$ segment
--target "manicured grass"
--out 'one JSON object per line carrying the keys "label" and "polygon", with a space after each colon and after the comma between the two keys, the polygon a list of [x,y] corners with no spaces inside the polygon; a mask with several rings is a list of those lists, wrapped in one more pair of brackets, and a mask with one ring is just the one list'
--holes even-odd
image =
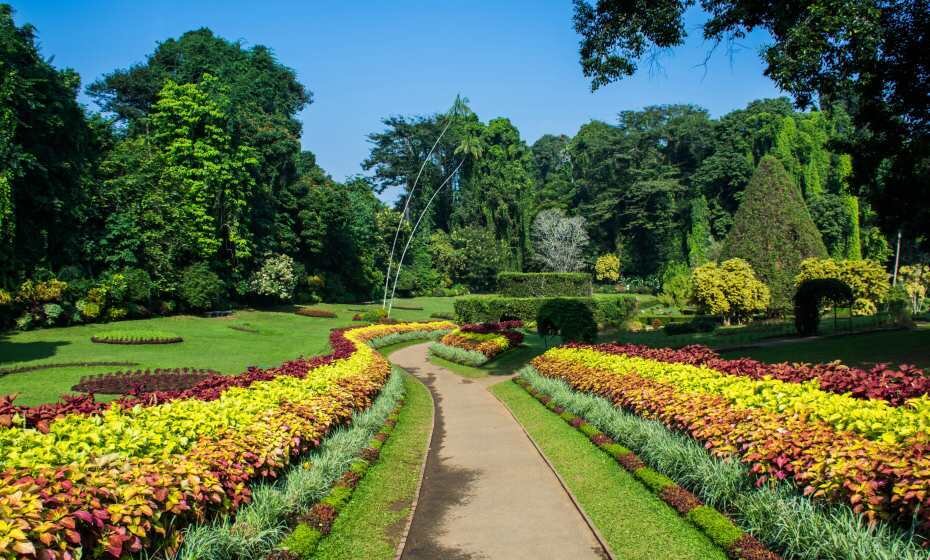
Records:
{"label": "manicured grass", "polygon": [[368,472],[355,490],[351,500],[336,520],[331,534],[323,540],[314,558],[328,560],[363,558],[371,560],[392,560],[402,535],[414,499],[422,464],[425,459],[427,441],[432,423],[433,405],[428,390],[410,375],[405,373],[406,398],[396,426],[382,449],[379,460]]}
{"label": "manicured grass", "polygon": [[[445,368],[457,374],[467,378],[479,378],[491,375],[508,375],[515,372],[535,357],[546,351],[547,347],[543,338],[533,332],[526,332],[523,344],[519,347],[505,352],[478,368],[456,363],[430,355],[428,359],[431,363]],[[558,337],[549,337],[548,344],[549,348],[560,345]]]}
{"label": "manicured grass", "polygon": [[918,329],[906,331],[900,330],[838,336],[788,342],[770,346],[743,349],[724,353],[724,357],[750,357],[761,361],[774,363],[783,361],[796,362],[829,362],[835,360],[840,360],[848,365],[870,367],[879,362],[888,362],[892,364],[907,363],[916,365],[925,369],[930,369],[930,324],[923,323]]}
{"label": "manicured grass", "polygon": [[503,382],[492,387],[492,392],[506,404],[542,449],[606,540],[616,557],[626,560],[685,559],[705,560],[726,559],[725,553],[709,541],[707,537],[654,495],[606,454],[596,447],[583,435],[540,404],[520,387],[511,382]]}
{"label": "manicured grass", "polygon": [[[300,356],[316,355],[327,351],[329,331],[333,328],[362,324],[351,320],[355,304],[321,304],[314,306],[335,311],[339,317],[332,319],[299,316],[287,309],[271,311],[237,311],[232,317],[216,318],[179,316],[18,332],[0,333],[0,368],[47,363],[102,361],[137,361],[137,366],[72,367],[16,373],[0,377],[0,395],[18,393],[17,404],[32,405],[55,401],[85,375],[130,369],[190,367],[216,370],[228,374],[240,373],[250,366],[269,367]],[[165,345],[109,345],[91,343],[90,336],[115,329],[125,332],[168,331],[185,339],[181,343]],[[396,310],[392,315],[402,321],[427,320],[432,312],[452,310],[453,298],[415,298],[397,301],[401,305],[425,307],[423,311]],[[230,328],[244,328],[251,332]]]}

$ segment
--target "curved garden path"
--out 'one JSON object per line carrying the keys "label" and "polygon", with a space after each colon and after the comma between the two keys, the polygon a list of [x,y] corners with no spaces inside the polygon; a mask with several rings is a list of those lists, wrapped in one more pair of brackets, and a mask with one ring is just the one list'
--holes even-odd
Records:
{"label": "curved garden path", "polygon": [[568,558],[581,560],[607,558],[605,551],[565,490],[520,426],[505,407],[486,387],[501,378],[466,379],[427,361],[427,343],[402,348],[391,354],[390,360],[425,382],[433,395],[435,406],[435,424],[420,495],[402,558],[431,560]]}

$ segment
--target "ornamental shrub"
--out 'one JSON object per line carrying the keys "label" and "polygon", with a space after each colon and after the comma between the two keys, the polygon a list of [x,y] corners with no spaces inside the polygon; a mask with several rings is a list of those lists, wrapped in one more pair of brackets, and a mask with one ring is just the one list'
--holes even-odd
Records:
{"label": "ornamental shrub", "polygon": [[662,277],[662,290],[657,299],[664,305],[676,307],[680,309],[686,305],[692,297],[693,291],[693,287],[691,281],[691,270],[688,266],[681,263],[672,263],[665,271]]}
{"label": "ornamental shrub", "polygon": [[225,291],[225,287],[219,276],[211,270],[207,263],[197,263],[186,268],[182,273],[182,278],[178,288],[179,296],[188,308],[197,311],[205,311],[211,309],[218,304]]}
{"label": "ornamental shrub", "polygon": [[724,242],[721,253],[721,259],[741,258],[747,261],[763,283],[769,287],[771,294],[769,305],[773,311],[782,312],[789,310],[794,290],[793,279],[800,269],[801,260],[812,257],[826,258],[827,251],[800,192],[786,172],[781,162],[773,156],[766,156],[761,161],[743,194],[743,199],[734,217],[733,224]]}
{"label": "ornamental shrub", "polygon": [[721,316],[727,325],[734,321],[738,323],[745,321],[754,313],[764,311],[770,302],[770,293],[768,287],[758,279],[749,263],[742,259],[731,259],[720,264],[709,263],[693,270],[692,281],[694,288],[694,297],[702,311],[711,315]]}
{"label": "ornamental shrub", "polygon": [[887,273],[879,263],[869,260],[852,260],[838,261],[828,258],[823,259],[806,259],[801,262],[800,269],[795,278],[795,286],[799,287],[805,280],[831,278],[842,281],[852,290],[853,298],[852,310],[854,315],[870,315],[876,313],[879,305],[885,302],[890,288]]}
{"label": "ornamental shrub", "polygon": [[253,293],[260,296],[270,297],[285,302],[292,301],[298,282],[298,277],[294,260],[289,255],[271,255],[266,258],[259,269],[252,276],[250,286]]}
{"label": "ornamental shrub", "polygon": [[[922,264],[903,266],[898,270],[898,279],[903,286],[910,302],[912,314],[919,314],[923,309],[925,300],[930,289],[930,265]],[[3,298],[2,293],[0,293],[0,304],[2,304]]]}
{"label": "ornamental shrub", "polygon": [[[539,309],[552,298],[530,298],[471,296],[457,299],[453,304],[457,320],[464,323],[493,322],[518,319],[526,322],[535,321]],[[637,309],[637,302],[633,296],[625,295],[577,298],[560,298],[580,301],[590,309],[597,323],[612,324],[621,321],[621,313],[628,319],[633,316]]]}
{"label": "ornamental shrub", "polygon": [[613,253],[607,253],[598,257],[595,263],[595,277],[598,281],[605,282],[617,282],[620,278],[620,260],[617,254]]}
{"label": "ornamental shrub", "polygon": [[849,304],[853,299],[853,293],[849,286],[840,280],[833,278],[816,278],[801,282],[794,297],[794,309],[796,329],[801,336],[811,336],[817,334],[820,321],[820,316],[824,302],[831,302],[836,305]]}
{"label": "ornamental shrub", "polygon": [[546,301],[540,308],[536,318],[538,334],[545,336],[557,334],[566,342],[571,341],[594,342],[597,334],[597,325],[590,307],[583,302],[576,299],[557,298]]}
{"label": "ornamental shrub", "polygon": [[497,275],[498,292],[503,296],[518,297],[573,296],[590,296],[592,292],[591,274],[576,272],[559,273],[555,272],[527,273],[511,272],[502,272]]}

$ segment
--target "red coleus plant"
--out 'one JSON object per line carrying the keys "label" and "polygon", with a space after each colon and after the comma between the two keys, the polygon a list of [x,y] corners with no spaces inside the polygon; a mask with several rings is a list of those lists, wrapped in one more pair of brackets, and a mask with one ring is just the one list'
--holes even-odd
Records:
{"label": "red coleus plant", "polygon": [[787,382],[802,382],[816,379],[821,389],[825,391],[840,394],[849,393],[854,398],[884,400],[895,406],[900,406],[908,399],[930,394],[930,377],[922,370],[912,365],[902,364],[895,369],[886,364],[878,364],[868,371],[843,365],[839,361],[823,364],[791,364],[787,363],[767,364],[748,358],[724,359],[711,349],[700,345],[692,345],[678,349],[650,347],[632,344],[618,344],[588,345],[572,344],[568,346],[591,348],[603,352],[630,356],[671,363],[680,363],[706,367],[728,374],[756,379],[771,378]]}

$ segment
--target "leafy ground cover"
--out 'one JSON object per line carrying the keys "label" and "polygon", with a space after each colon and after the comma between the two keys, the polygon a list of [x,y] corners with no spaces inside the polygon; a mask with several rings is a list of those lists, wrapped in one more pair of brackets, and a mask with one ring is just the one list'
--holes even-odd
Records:
{"label": "leafy ground cover", "polygon": [[[698,366],[686,363],[691,357],[674,363],[657,352],[616,345],[556,348],[535,359],[532,364],[542,375],[565,381],[574,388],[609,398],[614,404],[688,434],[707,447],[717,457],[735,456],[748,466],[753,480],[760,486],[770,481],[790,481],[815,500],[846,504],[871,522],[890,520],[907,529],[913,522],[922,532],[927,530],[929,517],[924,504],[930,461],[925,452],[928,444],[925,426],[930,422],[930,398],[923,396],[909,399],[900,407],[884,400],[864,400],[819,389],[819,377],[802,383],[778,379],[779,370],[773,367],[768,378],[734,370],[716,362]],[[901,380],[895,376],[870,381],[876,384],[896,384]]]}
{"label": "leafy ground cover", "polygon": [[[0,369],[66,362],[132,362],[137,369],[182,368],[212,369],[228,374],[240,373],[250,366],[269,367],[297,357],[320,354],[327,351],[329,329],[352,326],[350,304],[320,304],[315,306],[333,311],[339,316],[335,319],[301,317],[286,309],[275,311],[238,310],[232,317],[218,318],[179,316],[119,322],[119,329],[125,331],[159,330],[172,332],[185,339],[181,344],[147,346],[102,345],[92,343],[89,338],[96,333],[114,329],[112,325],[98,324],[20,332],[0,333]],[[115,371],[118,367],[96,366],[76,366],[8,374],[0,377],[0,394],[18,394],[17,403],[33,405],[55,401],[86,375]],[[391,314],[402,321],[428,320],[431,313],[452,312],[453,298],[414,298],[401,301],[424,310],[399,310]],[[239,330],[231,327],[244,327],[249,330]]]}
{"label": "leafy ground cover", "polygon": [[29,411],[15,410],[0,433],[0,486],[6,489],[0,522],[0,555],[37,554],[49,559],[68,558],[78,550],[117,556],[163,544],[171,548],[179,527],[236,509],[250,497],[249,481],[276,475],[301,454],[313,448],[330,429],[346,422],[354,411],[367,408],[388,377],[390,369],[386,360],[368,346],[369,341],[418,336],[431,331],[448,331],[453,324],[432,322],[364,327],[331,333],[332,355],[292,361],[272,370],[252,369],[240,376],[215,376],[186,391],[159,393],[94,410],[92,415],[60,413],[35,425],[37,429],[20,429],[21,417],[29,421]]}
{"label": "leafy ground cover", "polygon": [[321,560],[342,560],[350,558],[364,558],[372,560],[392,560],[416,494],[421,466],[425,459],[427,442],[432,424],[433,405],[428,390],[409,374],[405,374],[405,403],[393,432],[381,451],[379,461],[368,472],[356,488],[351,500],[338,517],[329,536],[321,542],[314,558]]}
{"label": "leafy ground cover", "polygon": [[549,346],[560,344],[560,338],[549,336],[548,340],[532,332],[525,332],[523,343],[515,349],[501,354],[494,359],[486,362],[480,367],[474,367],[450,361],[434,355],[429,355],[429,360],[436,365],[443,367],[457,374],[467,378],[479,378],[491,375],[508,375],[514,372],[534,358],[546,351]]}
{"label": "leafy ground cover", "polygon": [[723,560],[727,556],[693,526],[655,496],[629,473],[619,468],[613,460],[590,443],[587,438],[546,409],[521,388],[513,383],[506,382],[493,386],[492,390],[508,407],[541,448],[605,539],[616,557],[632,560],[675,559]]}
{"label": "leafy ground cover", "polygon": [[430,346],[430,353],[446,360],[474,367],[479,367],[503,353],[518,346],[523,342],[524,334],[517,329],[522,327],[522,321],[505,321],[499,322],[465,324],[445,335],[437,342]]}

